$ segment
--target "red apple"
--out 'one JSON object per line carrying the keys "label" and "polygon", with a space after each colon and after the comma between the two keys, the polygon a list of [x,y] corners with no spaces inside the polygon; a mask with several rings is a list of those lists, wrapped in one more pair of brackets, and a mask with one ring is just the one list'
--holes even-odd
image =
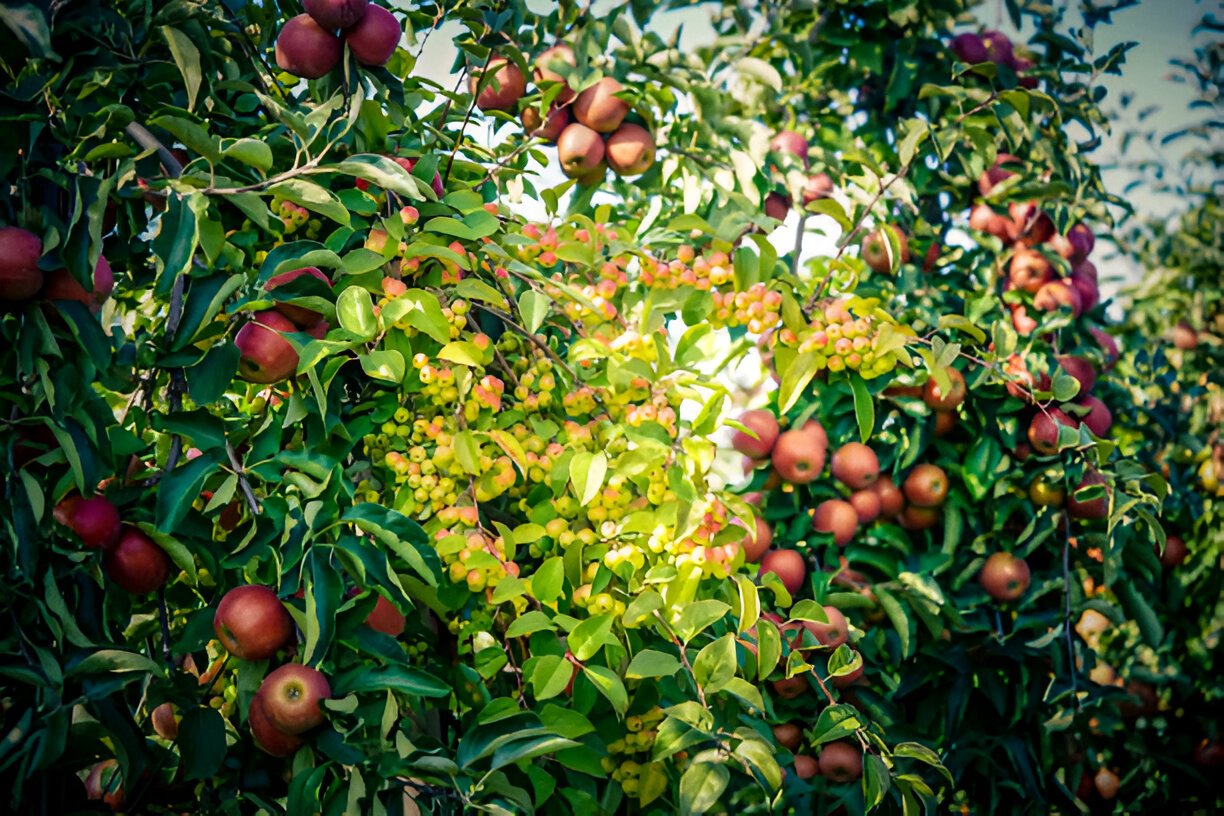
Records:
{"label": "red apple", "polygon": [[988,594],[997,601],[1013,601],[1019,599],[1028,588],[1030,581],[1030,569],[1025,561],[1008,552],[998,552],[991,555],[986,561],[979,575],[979,582]]}
{"label": "red apple", "polygon": [[994,186],[1006,179],[1016,174],[1004,168],[1004,164],[1019,164],[1020,160],[1016,156],[1005,153],[999,153],[992,167],[984,172],[978,181],[979,192],[984,196],[989,195]]}
{"label": "red apple", "polygon": [[46,284],[43,290],[43,297],[49,300],[69,300],[79,302],[96,314],[115,287],[113,271],[104,256],[99,256],[94,272],[92,290],[88,291],[77,281],[67,269],[55,270],[46,280]]}
{"label": "red apple", "polygon": [[978,64],[988,61],[989,57],[986,47],[981,38],[977,34],[970,32],[965,32],[955,36],[950,43],[950,47],[958,59],[969,64]]}
{"label": "red apple", "polygon": [[834,478],[841,482],[852,490],[859,490],[867,487],[879,477],[879,461],[875,451],[863,443],[853,442],[844,445],[835,452],[831,461],[831,472]]}
{"label": "red apple", "polygon": [[[521,71],[515,64],[504,58],[497,57],[489,60],[487,68],[473,69],[470,83],[471,93],[476,96],[477,107],[484,111],[512,111],[525,92],[527,84]],[[491,76],[487,81],[482,78],[486,72],[491,72]]]}
{"label": "red apple", "polygon": [[24,229],[9,226],[0,228],[0,301],[20,302],[34,297],[43,286],[44,276],[38,265],[42,252],[42,243],[38,236]]}
{"label": "red apple", "polygon": [[1107,436],[1112,425],[1112,415],[1108,407],[1097,396],[1085,395],[1076,400],[1079,404],[1090,408],[1089,412],[1078,420],[1080,424],[1087,427],[1096,437],[1103,438]]}
{"label": "red apple", "polygon": [[299,361],[299,355],[291,343],[281,335],[297,332],[298,328],[291,320],[274,309],[255,313],[253,320],[243,325],[234,340],[241,354],[238,373],[249,382],[272,384],[287,379],[295,374]]}
{"label": "red apple", "polygon": [[899,250],[898,257],[893,259],[888,241],[883,232],[884,226],[878,228],[863,239],[860,250],[861,256],[869,268],[878,273],[882,274],[891,272],[894,259],[898,266],[909,261],[910,257],[907,238],[896,226],[889,224],[885,227],[891,230],[895,236]]}
{"label": "red apple", "polygon": [[[851,494],[848,500],[855,510],[860,524],[866,524],[876,520],[882,513],[882,499],[880,493],[869,487],[865,489],[856,491]],[[894,484],[893,489],[896,489]]]}
{"label": "red apple", "polygon": [[104,549],[115,543],[119,538],[121,529],[121,519],[118,510],[109,500],[102,496],[97,496],[86,498],[75,494],[64,498],[56,506],[53,512],[53,516],[56,522],[72,530],[86,547],[96,549]]}
{"label": "red apple", "polygon": [[248,722],[251,733],[258,746],[267,753],[275,757],[286,757],[296,752],[304,743],[300,737],[284,733],[277,729],[268,716],[264,696],[258,692],[252,699],[248,711]]}
{"label": "red apple", "polygon": [[771,573],[776,575],[790,594],[795,595],[804,584],[807,570],[806,562],[801,554],[793,550],[773,550],[765,554],[760,563],[760,574]]}
{"label": "red apple", "polygon": [[[1067,512],[1073,517],[1088,520],[1096,520],[1105,518],[1108,514],[1111,489],[1103,476],[1097,472],[1090,472],[1085,474],[1079,484],[1066,501]],[[1091,499],[1079,499],[1076,495],[1081,489],[1098,485],[1105,486],[1105,494],[1097,498]]]}
{"label": "red apple", "polygon": [[1058,365],[1062,368],[1063,372],[1077,380],[1080,386],[1078,394],[1082,396],[1091,392],[1095,385],[1097,377],[1096,370],[1092,363],[1085,358],[1074,356],[1061,356],[1056,358]]}
{"label": "red apple", "polygon": [[280,732],[293,736],[299,735],[320,725],[326,717],[320,703],[331,695],[330,687],[324,675],[316,669],[299,664],[286,664],[273,671],[264,678],[258,693],[264,699],[264,709],[270,723]]}
{"label": "red apple", "polygon": [[788,154],[797,158],[806,166],[808,162],[809,147],[806,139],[800,134],[792,130],[781,130],[771,138],[769,149],[774,152]]}
{"label": "red apple", "polygon": [[1038,251],[1026,248],[1020,248],[1014,254],[1009,264],[1009,280],[1017,288],[1030,293],[1036,293],[1046,284],[1053,279],[1053,268],[1048,259]]}
{"label": "red apple", "polygon": [[755,520],[754,528],[748,531],[741,542],[741,547],[747,563],[758,563],[768,551],[772,543],[772,530],[767,522],[762,518],[758,516]]}
{"label": "red apple", "polygon": [[905,497],[901,490],[890,477],[885,476],[876,480],[868,489],[880,496],[880,514],[886,518],[892,518],[901,513],[904,508]]}
{"label": "red apple", "polygon": [[367,11],[369,0],[304,0],[303,4],[306,12],[324,29],[332,30],[349,28],[359,23]]}
{"label": "red apple", "polygon": [[[265,291],[270,292],[282,285],[303,276],[313,277],[331,287],[331,282],[325,274],[316,267],[306,267],[284,272],[273,276],[264,285]],[[304,327],[312,325],[318,322],[322,316],[316,311],[284,302],[277,302],[273,309],[288,318],[299,327]]]}
{"label": "red apple", "polygon": [[221,600],[214,618],[214,629],[219,641],[231,654],[240,659],[254,661],[270,658],[278,651],[291,643],[294,636],[294,621],[272,588],[258,585],[243,585],[230,590]]}
{"label": "red apple", "polygon": [[539,108],[532,106],[526,106],[520,117],[524,130],[529,136],[541,139],[549,143],[556,143],[560,135],[570,123],[570,115],[567,107],[556,106],[551,109],[546,119],[542,119]]}
{"label": "red apple", "polygon": [[1027,437],[1030,444],[1037,453],[1047,456],[1055,454],[1059,449],[1059,425],[1073,428],[1077,427],[1076,423],[1064,412],[1056,408],[1051,408],[1044,412],[1037,412],[1033,417],[1027,431]]}
{"label": "red apple", "polygon": [[653,165],[655,158],[655,142],[651,133],[639,125],[628,123],[622,125],[608,137],[606,144],[606,158],[609,168],[620,176],[635,176],[645,172]]}
{"label": "red apple", "polygon": [[611,133],[619,127],[630,110],[629,104],[615,95],[625,89],[618,81],[610,77],[605,77],[579,94],[573,103],[573,116],[579,122],[599,133]]}
{"label": "red apple", "polygon": [[1083,310],[1083,304],[1079,291],[1068,282],[1061,280],[1054,280],[1042,285],[1034,296],[1033,302],[1035,307],[1043,311],[1058,311],[1062,309],[1069,309],[1075,317],[1079,317]]}
{"label": "red apple", "polygon": [[764,200],[764,211],[765,215],[779,221],[784,221],[789,213],[791,205],[789,196],[775,191],[767,194]]}
{"label": "red apple", "polygon": [[535,79],[537,84],[550,83],[557,83],[564,86],[556,96],[555,101],[558,105],[563,105],[572,100],[576,95],[565,79],[556,69],[568,66],[576,66],[576,60],[573,50],[566,44],[557,44],[547,49],[538,56],[535,61]]}
{"label": "red apple", "polygon": [[846,501],[838,499],[830,499],[823,502],[815,508],[812,520],[812,529],[818,532],[831,533],[834,537],[834,542],[837,546],[844,547],[852,541],[858,527],[858,514],[853,505]]}
{"label": "red apple", "polygon": [[558,156],[564,173],[571,178],[584,177],[591,174],[601,166],[605,155],[605,143],[597,132],[583,124],[575,122],[567,126],[561,133],[557,141]]}
{"label": "red apple", "polygon": [[393,637],[397,637],[402,634],[406,626],[406,618],[395,606],[382,595],[378,595],[376,603],[373,609],[367,617],[365,623],[374,630]]}
{"label": "red apple", "polygon": [[782,479],[793,484],[807,484],[817,479],[824,468],[827,442],[822,438],[823,428],[820,435],[805,428],[788,430],[779,435],[771,453],[771,458],[775,469]]}
{"label": "red apple", "polygon": [[848,626],[845,616],[837,607],[826,605],[823,608],[828,619],[826,623],[822,623],[811,621],[804,621],[803,624],[819,643],[833,650],[848,641]]}
{"label": "red apple", "polygon": [[162,587],[168,580],[172,564],[167,554],[150,538],[136,527],[124,526],[116,543],[104,552],[102,564],[108,580],[131,594],[148,594]]}
{"label": "red apple", "polygon": [[802,190],[802,203],[806,205],[820,199],[828,198],[832,195],[834,187],[831,177],[822,172],[808,176]]}
{"label": "red apple", "polygon": [[344,31],[343,36],[350,51],[361,65],[371,67],[380,67],[386,64],[394,53],[404,32],[401,25],[391,12],[379,5],[369,5],[363,17],[355,24]]}
{"label": "red apple", "polygon": [[281,69],[302,78],[315,79],[322,77],[338,65],[344,48],[339,37],[323,28],[309,14],[301,14],[287,21],[280,30],[275,47],[276,62]]}
{"label": "red apple", "polygon": [[854,746],[847,742],[832,742],[822,747],[819,756],[819,763],[821,774],[828,779],[837,783],[851,782],[860,778],[862,773],[862,750],[858,746]]}
{"label": "red apple", "polygon": [[731,438],[732,447],[740,453],[753,459],[761,459],[769,456],[780,435],[780,427],[772,412],[764,409],[754,409],[746,412],[739,417],[738,421],[751,431],[753,435],[737,430]]}

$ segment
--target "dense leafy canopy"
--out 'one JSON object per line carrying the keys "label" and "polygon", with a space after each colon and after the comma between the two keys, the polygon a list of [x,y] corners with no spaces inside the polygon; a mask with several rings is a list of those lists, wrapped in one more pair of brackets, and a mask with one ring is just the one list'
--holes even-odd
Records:
{"label": "dense leafy canopy", "polygon": [[[136,812],[280,813],[495,812],[1051,812],[1170,805],[1206,812],[1224,805],[1207,769],[1220,763],[1221,339],[1219,198],[1208,191],[1176,227],[1139,229],[1121,243],[1154,269],[1114,325],[1093,266],[1130,205],[1106,189],[1090,154],[1108,125],[1095,79],[1121,70],[1127,47],[1092,52],[1100,11],[1075,28],[1045,4],[1005,4],[1038,32],[1026,47],[979,29],[966,0],[704,3],[718,37],[695,50],[661,38],[652,18],[678,3],[633,2],[599,12],[566,0],[545,11],[518,0],[378,5],[262,2],[5,4],[0,144],[0,455],[4,455],[0,771],[7,805],[20,812],[87,812],[90,798]],[[454,36],[456,83],[445,87],[417,77],[415,58],[429,37]],[[323,5],[407,37],[382,53],[377,30],[319,28]],[[762,372],[753,416],[721,373],[741,362]],[[285,703],[284,678],[302,695],[323,686],[322,723]],[[569,117],[556,153],[536,128]],[[574,179],[549,188],[539,166],[562,166]],[[574,59],[535,61],[560,40]],[[314,36],[309,65],[288,39]]]}

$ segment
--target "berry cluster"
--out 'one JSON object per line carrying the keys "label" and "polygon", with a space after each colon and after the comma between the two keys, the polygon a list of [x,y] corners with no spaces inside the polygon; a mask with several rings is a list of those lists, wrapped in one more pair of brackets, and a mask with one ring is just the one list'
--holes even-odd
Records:
{"label": "berry cluster", "polygon": [[620,783],[625,795],[631,798],[637,798],[639,793],[639,777],[642,766],[652,760],[650,754],[658,735],[657,727],[664,717],[663,709],[657,706],[641,714],[630,715],[625,718],[625,734],[608,745],[609,755],[601,760],[604,769],[616,781]]}

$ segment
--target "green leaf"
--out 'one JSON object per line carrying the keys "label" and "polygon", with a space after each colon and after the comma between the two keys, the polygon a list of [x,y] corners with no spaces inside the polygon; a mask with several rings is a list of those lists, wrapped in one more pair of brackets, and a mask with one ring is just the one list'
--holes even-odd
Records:
{"label": "green leaf", "polygon": [[777,762],[775,747],[759,739],[745,739],[736,748],[734,753],[746,761],[759,772],[770,790],[776,790],[781,786],[782,776],[782,771]]}
{"label": "green leaf", "polygon": [[856,417],[861,440],[864,444],[869,440],[874,429],[875,417],[873,399],[863,378],[855,372],[850,373],[850,383],[852,391]]}
{"label": "green leaf", "polygon": [[333,696],[341,696],[354,692],[384,691],[389,690],[411,695],[438,698],[448,697],[453,691],[450,685],[424,671],[406,666],[391,665],[387,666],[368,666],[340,675],[332,681]]}
{"label": "green leaf", "polygon": [[544,655],[533,662],[524,679],[532,688],[537,700],[549,699],[562,693],[569,684],[574,674],[574,665],[562,656],[556,655]]}
{"label": "green leaf", "polygon": [[47,59],[59,59],[51,44],[51,32],[44,12],[37,6],[31,3],[13,3],[0,4],[0,22],[4,23],[32,56]]}
{"label": "green leaf", "polygon": [[1052,392],[1055,400],[1062,402],[1066,402],[1073,399],[1078,395],[1080,388],[1079,380],[1060,371],[1054,375],[1052,382]]}
{"label": "green leaf", "polygon": [[786,413],[792,408],[819,370],[817,352],[809,351],[796,355],[782,373],[781,382],[778,392],[778,409],[780,414]]}
{"label": "green leaf", "polygon": [[195,106],[202,79],[199,51],[190,38],[182,32],[169,26],[162,26],[160,30],[165,37],[175,62],[183,78],[187,95],[187,109],[191,111]]}
{"label": "green leaf", "polygon": [[854,733],[862,724],[858,717],[858,711],[853,707],[847,704],[840,704],[826,707],[820,714],[811,735],[812,744],[817,745],[842,739]]}
{"label": "green leaf", "polygon": [[403,381],[406,370],[406,364],[403,356],[398,350],[376,350],[359,356],[360,363],[365,373],[372,378],[391,383],[399,383]]}
{"label": "green leaf", "polygon": [[152,120],[149,124],[163,129],[171,134],[186,147],[188,152],[197,154],[214,163],[219,162],[221,158],[221,153],[218,139],[208,134],[201,126],[186,118],[174,116],[161,116]]}
{"label": "green leaf", "polygon": [[730,774],[724,765],[707,762],[694,762],[682,775],[679,786],[679,812],[686,814],[702,814],[719,802],[728,785]]}
{"label": "green leaf", "polygon": [[742,575],[734,576],[739,594],[740,607],[738,613],[737,633],[742,635],[754,627],[760,615],[760,602],[758,589],[748,576]]}
{"label": "green leaf", "polygon": [[726,616],[730,609],[730,605],[716,600],[708,599],[694,602],[684,607],[676,624],[675,629],[682,642],[686,644],[710,625]]}
{"label": "green leaf", "polygon": [[464,341],[455,341],[447,344],[435,355],[440,359],[475,368],[483,366],[483,355],[477,346],[470,342]]}
{"label": "green leaf", "polygon": [[262,140],[246,138],[236,140],[225,148],[224,155],[228,158],[233,158],[262,172],[270,170],[273,165],[273,155],[270,147]]}
{"label": "green leaf", "polygon": [[912,655],[911,630],[912,622],[899,600],[890,593],[876,586],[877,598],[897,633],[900,640],[903,657],[908,657]]}
{"label": "green leaf", "polygon": [[570,480],[572,484],[580,505],[586,506],[590,504],[598,494],[602,487],[607,470],[607,459],[604,453],[600,451],[593,453],[583,451],[574,455],[570,461]]}
{"label": "green leaf", "polygon": [[494,752],[490,766],[490,770],[495,770],[511,764],[579,745],[579,743],[563,737],[554,735],[538,735],[512,742],[500,747]]}
{"label": "green leaf", "polygon": [[617,713],[623,715],[628,707],[628,696],[623,683],[618,675],[612,670],[606,667],[597,665],[586,665],[582,670],[584,675],[609,702]]}
{"label": "green leaf", "polygon": [[763,620],[758,620],[756,627],[758,649],[757,660],[757,674],[759,680],[765,680],[778,664],[781,654],[781,639],[779,630],[771,621]]}
{"label": "green leaf", "polygon": [[227,751],[225,722],[220,713],[210,707],[198,706],[183,712],[179,723],[176,743],[180,753],[179,771],[185,780],[203,780],[215,776],[224,763]]}
{"label": "green leaf", "polygon": [[706,687],[708,691],[717,691],[736,673],[737,665],[735,640],[733,634],[727,633],[701,649],[693,663],[694,678],[699,686]]}
{"label": "green leaf", "polygon": [[564,576],[564,559],[558,556],[554,556],[544,561],[531,578],[532,595],[542,603],[548,603],[558,600],[562,595]]}
{"label": "green leaf", "polygon": [[519,637],[539,631],[556,629],[553,622],[544,612],[537,610],[531,610],[514,620],[507,628],[505,634],[507,638]]}
{"label": "green leaf", "polygon": [[213,346],[196,365],[185,370],[189,394],[193,402],[200,406],[208,406],[224,396],[237,372],[241,354],[234,342],[222,342]]}
{"label": "green leaf", "polygon": [[862,785],[866,809],[868,813],[882,803],[890,787],[890,780],[888,768],[883,759],[874,754],[868,754],[864,757]]}
{"label": "green leaf", "polygon": [[192,504],[200,495],[205,481],[218,467],[208,456],[200,456],[176,467],[173,471],[164,475],[158,484],[156,504],[156,525],[160,531],[169,533],[177,529],[190,510]]}
{"label": "green leaf", "polygon": [[65,677],[71,678],[79,676],[129,672],[139,672],[161,676],[164,671],[159,664],[145,656],[138,653],[115,649],[103,649],[94,652],[67,670]]}
{"label": "green leaf", "polygon": [[638,794],[638,804],[644,808],[664,794],[669,786],[670,782],[663,763],[655,761],[640,765],[638,779],[639,783]]}
{"label": "green leaf", "polygon": [[579,661],[587,661],[596,655],[605,645],[617,642],[615,637],[611,635],[613,617],[610,613],[589,618],[583,621],[570,633],[567,639],[570,650]]}
{"label": "green leaf", "polygon": [[370,293],[359,286],[350,286],[342,291],[337,300],[336,307],[337,317],[341,327],[361,340],[370,340],[378,333],[378,320],[374,313]]}
{"label": "green leaf", "polygon": [[348,226],[350,222],[349,211],[333,193],[318,184],[299,178],[281,182],[266,189],[265,195],[286,199],[306,209],[330,219],[343,226]]}
{"label": "green leaf", "polygon": [[518,303],[520,312],[527,331],[533,334],[539,330],[547,316],[552,301],[548,296],[533,289],[528,289],[520,295]]}
{"label": "green leaf", "polygon": [[672,676],[680,669],[681,663],[677,658],[669,654],[650,649],[643,649],[634,656],[625,672],[625,678],[630,679],[637,679]]}
{"label": "green leaf", "polygon": [[359,178],[411,200],[420,200],[426,198],[420,182],[405,168],[391,158],[382,155],[366,153],[354,155],[341,162],[319,168],[320,172],[335,172]]}
{"label": "green leaf", "polygon": [[419,289],[410,289],[388,304],[383,314],[384,320],[388,323],[404,321],[409,325],[425,333],[437,342],[444,345],[450,342],[450,325],[442,311],[439,299],[433,293]]}

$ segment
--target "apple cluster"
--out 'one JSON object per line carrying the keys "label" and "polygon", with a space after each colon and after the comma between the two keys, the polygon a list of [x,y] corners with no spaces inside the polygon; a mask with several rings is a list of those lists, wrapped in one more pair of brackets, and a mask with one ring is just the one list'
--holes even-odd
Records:
{"label": "apple cluster", "polygon": [[[1073,320],[1095,309],[1100,302],[1097,268],[1088,258],[1096,244],[1092,229],[1081,222],[1071,226],[1065,235],[1058,234],[1053,221],[1037,202],[1009,202],[1006,215],[998,211],[984,199],[972,208],[969,218],[969,229],[993,236],[1011,249],[1007,276],[1003,284],[1003,300],[1011,312],[1013,326],[1020,335],[1029,336],[1040,327],[1040,320],[1031,312],[1069,314]],[[1009,167],[1019,168],[1023,165],[1018,158],[1009,154],[1000,154],[993,165],[978,179],[978,190],[985,199],[998,195],[996,186],[1018,182],[1021,177]]]}
{"label": "apple cluster", "polygon": [[169,579],[172,565],[169,555],[149,535],[134,525],[124,523],[118,510],[104,495],[86,497],[75,493],[60,500],[53,509],[53,517],[58,524],[70,531],[81,544],[90,549],[101,550],[103,571],[111,583],[135,595],[145,595],[161,589]]}
{"label": "apple cluster", "polygon": [[[268,384],[278,383],[295,375],[299,361],[299,351],[285,335],[304,334],[307,339],[323,339],[330,326],[319,312],[293,303],[297,295],[287,295],[283,301],[271,293],[280,287],[292,284],[292,292],[308,291],[307,285],[324,294],[330,293],[332,283],[325,273],[316,267],[302,267],[278,273],[267,280],[263,286],[264,294],[275,301],[273,308],[255,312],[250,320],[241,327],[235,337],[235,343],[240,353],[239,374],[249,382]],[[304,284],[307,280],[319,283]]]}
{"label": "apple cluster", "polygon": [[114,287],[114,273],[105,256],[100,254],[95,266],[91,291],[87,290],[67,269],[59,268],[47,273],[40,268],[43,252],[42,240],[30,231],[14,226],[0,227],[0,305],[24,303],[38,297],[45,301],[74,301],[80,303],[96,314],[109,297]]}
{"label": "apple cluster", "polygon": [[577,62],[572,47],[562,43],[546,49],[534,61],[534,80],[539,90],[539,101],[524,101],[528,83],[520,67],[506,58],[491,56],[487,64],[471,71],[471,92],[480,110],[510,113],[521,108],[520,117],[526,135],[556,145],[559,163],[564,173],[583,185],[592,186],[602,182],[608,169],[622,177],[642,175],[654,164],[656,149],[655,136],[642,124],[625,120],[631,115],[631,105],[624,99],[625,87],[613,77],[604,77],[578,93],[569,82],[576,74]]}
{"label": "apple cluster", "polygon": [[283,71],[305,79],[318,79],[328,74],[339,65],[346,47],[358,63],[368,68],[383,67],[395,52],[403,33],[402,27],[391,12],[366,0],[304,0],[305,12],[285,22],[278,35],[275,46],[275,61]]}

